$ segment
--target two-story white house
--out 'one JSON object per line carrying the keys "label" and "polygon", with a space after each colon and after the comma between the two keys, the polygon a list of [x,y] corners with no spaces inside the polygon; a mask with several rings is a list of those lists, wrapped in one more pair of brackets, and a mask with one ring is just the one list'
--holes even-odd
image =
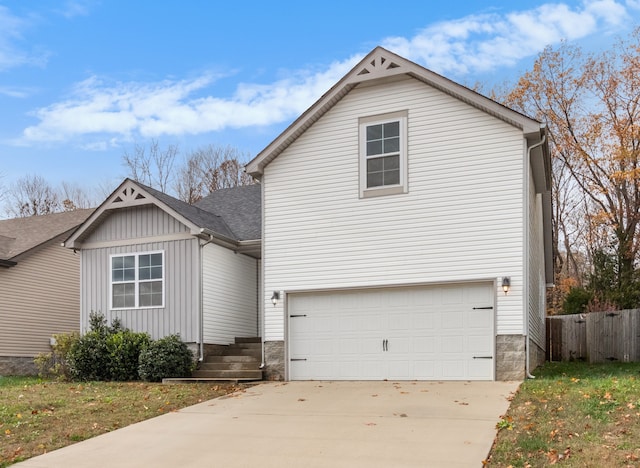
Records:
{"label": "two-story white house", "polygon": [[544,360],[545,285],[552,282],[550,160],[544,125],[382,48],[377,47],[249,163],[246,170],[262,184],[262,239],[260,331],[263,338],[266,376],[274,379],[415,380],[518,380]]}

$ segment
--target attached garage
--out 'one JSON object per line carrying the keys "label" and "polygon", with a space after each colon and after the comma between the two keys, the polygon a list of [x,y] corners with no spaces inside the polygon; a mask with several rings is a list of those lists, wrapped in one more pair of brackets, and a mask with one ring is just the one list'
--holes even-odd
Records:
{"label": "attached garage", "polygon": [[455,285],[369,289],[289,294],[287,298],[288,308],[289,380],[493,380],[495,355],[494,330],[495,286],[491,283],[467,283]]}

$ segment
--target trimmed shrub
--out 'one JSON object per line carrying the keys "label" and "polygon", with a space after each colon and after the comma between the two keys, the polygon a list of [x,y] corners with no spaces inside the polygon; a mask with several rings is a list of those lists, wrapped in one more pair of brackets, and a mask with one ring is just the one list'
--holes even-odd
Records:
{"label": "trimmed shrub", "polygon": [[138,373],[143,380],[155,382],[160,381],[164,378],[176,378],[189,377],[194,367],[194,355],[185,343],[181,340],[179,335],[175,334],[152,342],[140,353]]}
{"label": "trimmed shrub", "polygon": [[98,330],[91,330],[81,337],[75,342],[70,351],[68,359],[72,377],[76,380],[109,380],[109,371],[108,367],[109,359],[109,350],[106,343],[107,335]]}
{"label": "trimmed shrub", "polygon": [[151,341],[149,335],[145,333],[138,333],[123,329],[115,333],[109,334],[106,338],[106,344],[109,355],[109,361],[108,368],[110,380],[122,381],[139,380],[138,367],[140,353],[148,346]]}
{"label": "trimmed shrub", "polygon": [[68,359],[71,376],[77,380],[117,380],[121,381],[130,380],[139,380],[138,371],[138,361],[140,353],[150,342],[150,336],[145,333],[135,333],[123,327],[119,319],[114,319],[110,327],[103,314],[92,312],[89,317],[90,331],[76,340],[70,349]]}

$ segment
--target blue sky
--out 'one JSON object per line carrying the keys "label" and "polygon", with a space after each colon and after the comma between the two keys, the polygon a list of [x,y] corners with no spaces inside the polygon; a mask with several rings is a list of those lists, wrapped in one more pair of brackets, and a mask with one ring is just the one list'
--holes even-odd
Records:
{"label": "blue sky", "polygon": [[377,44],[463,84],[485,83],[487,88],[515,78],[530,67],[537,54],[548,44],[557,44],[563,39],[593,50],[608,46],[618,37],[624,37],[640,23],[640,0],[599,0],[543,2],[520,0],[434,2],[401,0],[357,2],[244,1],[240,3],[209,0],[172,1],[76,0],[0,0],[0,183],[6,189],[21,176],[38,174],[56,186],[65,180],[89,190],[99,185],[116,185],[127,175],[121,159],[124,151],[155,138],[162,144],[178,144],[183,153],[206,144],[230,145],[254,156]]}

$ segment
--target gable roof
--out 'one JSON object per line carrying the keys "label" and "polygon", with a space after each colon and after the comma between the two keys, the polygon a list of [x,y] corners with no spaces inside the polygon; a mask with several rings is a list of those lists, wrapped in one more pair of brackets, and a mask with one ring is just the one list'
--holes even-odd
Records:
{"label": "gable roof", "polygon": [[94,209],[83,209],[73,211],[5,220],[0,220],[0,266],[13,266],[22,258],[48,243],[61,240],[90,216]]}
{"label": "gable roof", "polygon": [[541,140],[544,130],[539,122],[511,109],[400,56],[378,46],[366,56],[339,81],[297,119],[251,161],[246,166],[246,172],[257,178],[262,174],[265,166],[267,165],[356,86],[361,83],[368,81],[400,75],[408,75],[512,125],[522,130],[526,136],[536,141]]}
{"label": "gable roof", "polygon": [[[83,241],[101,224],[103,220],[116,210],[135,206],[154,205],[167,213],[189,228],[191,234],[198,237],[215,239],[225,245],[240,246],[240,242],[261,239],[250,236],[256,232],[261,233],[260,186],[245,190],[247,186],[221,190],[221,194],[213,193],[201,201],[198,206],[188,204],[163,192],[127,178],[120,185],[66,241],[65,246],[71,248],[82,248]],[[257,214],[252,220],[240,213]],[[236,206],[232,203],[244,204]]]}

